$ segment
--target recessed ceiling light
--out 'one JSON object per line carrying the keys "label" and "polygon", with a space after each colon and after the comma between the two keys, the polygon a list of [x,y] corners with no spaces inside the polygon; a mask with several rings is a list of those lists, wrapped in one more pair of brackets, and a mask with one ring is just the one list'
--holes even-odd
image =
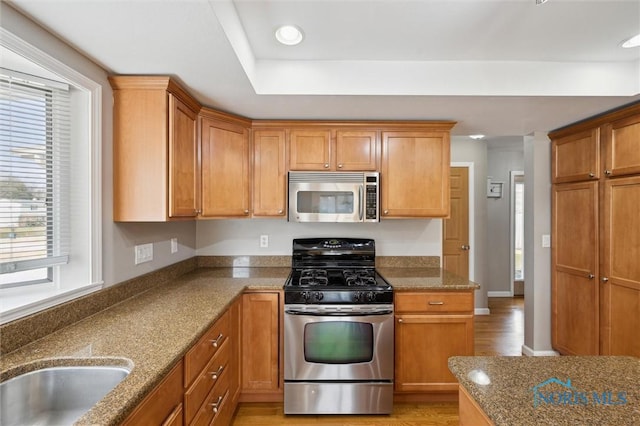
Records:
{"label": "recessed ceiling light", "polygon": [[631,48],[640,46],[640,34],[638,34],[624,41],[621,45],[624,48]]}
{"label": "recessed ceiling light", "polygon": [[296,45],[300,43],[303,38],[303,34],[301,30],[297,27],[292,25],[283,25],[276,30],[275,35],[276,39],[281,43],[287,45]]}
{"label": "recessed ceiling light", "polygon": [[549,0],[536,0],[536,5],[540,5],[545,3]]}
{"label": "recessed ceiling light", "polygon": [[470,138],[476,140],[480,140],[484,138],[486,136],[482,134],[475,134],[473,135],[469,135]]}

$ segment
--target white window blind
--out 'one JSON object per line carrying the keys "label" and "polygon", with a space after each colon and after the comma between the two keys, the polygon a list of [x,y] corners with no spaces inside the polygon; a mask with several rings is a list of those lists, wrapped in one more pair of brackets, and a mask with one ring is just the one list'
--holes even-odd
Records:
{"label": "white window blind", "polygon": [[[6,285],[34,282],[34,277],[41,280],[43,267],[50,279],[50,267],[69,262],[69,219],[70,150],[70,97],[68,85],[0,68],[0,272],[3,276],[0,283]],[[40,275],[20,273],[40,269]]]}

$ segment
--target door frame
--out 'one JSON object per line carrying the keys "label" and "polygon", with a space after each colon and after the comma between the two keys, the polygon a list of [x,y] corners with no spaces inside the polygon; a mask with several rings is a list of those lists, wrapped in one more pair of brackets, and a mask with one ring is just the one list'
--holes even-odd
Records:
{"label": "door frame", "polygon": [[[474,162],[451,162],[449,166],[454,167],[468,168],[468,206],[469,210],[468,214],[469,220],[469,244],[470,248],[469,253],[469,280],[475,282],[475,183]],[[443,237],[443,227],[441,227],[441,235],[440,239],[441,243],[441,260],[443,255],[442,239]]]}
{"label": "door frame", "polygon": [[510,281],[510,297],[514,297],[515,255],[514,256],[515,249],[515,181],[517,176],[524,176],[524,171],[512,170],[510,173],[510,265],[509,269]]}

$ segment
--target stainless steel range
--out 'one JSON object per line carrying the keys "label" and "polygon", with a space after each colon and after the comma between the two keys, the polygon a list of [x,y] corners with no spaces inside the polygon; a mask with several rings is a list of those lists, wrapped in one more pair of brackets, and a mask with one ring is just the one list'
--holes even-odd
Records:
{"label": "stainless steel range", "polygon": [[387,414],[392,412],[393,400],[394,344],[393,288],[375,269],[375,241],[370,239],[332,238],[313,238],[293,240],[292,271],[284,287],[285,304],[284,325],[284,414]]}

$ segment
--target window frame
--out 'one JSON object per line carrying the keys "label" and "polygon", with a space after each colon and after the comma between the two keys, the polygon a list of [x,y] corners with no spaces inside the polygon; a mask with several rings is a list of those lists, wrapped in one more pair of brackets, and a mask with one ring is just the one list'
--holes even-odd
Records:
{"label": "window frame", "polygon": [[0,289],[0,300],[3,296],[16,297],[24,293],[25,301],[22,305],[6,309],[0,305],[0,325],[57,305],[101,289],[103,285],[102,266],[102,92],[102,84],[93,80],[25,41],[5,28],[0,26],[0,45],[58,76],[76,90],[78,99],[71,101],[79,103],[74,107],[74,118],[82,120],[78,132],[74,137],[80,137],[84,143],[88,160],[88,200],[82,213],[86,215],[88,234],[86,243],[88,252],[83,265],[88,269],[87,277],[68,287],[60,285],[61,279],[56,282],[60,267],[52,267],[53,283],[48,283]]}

